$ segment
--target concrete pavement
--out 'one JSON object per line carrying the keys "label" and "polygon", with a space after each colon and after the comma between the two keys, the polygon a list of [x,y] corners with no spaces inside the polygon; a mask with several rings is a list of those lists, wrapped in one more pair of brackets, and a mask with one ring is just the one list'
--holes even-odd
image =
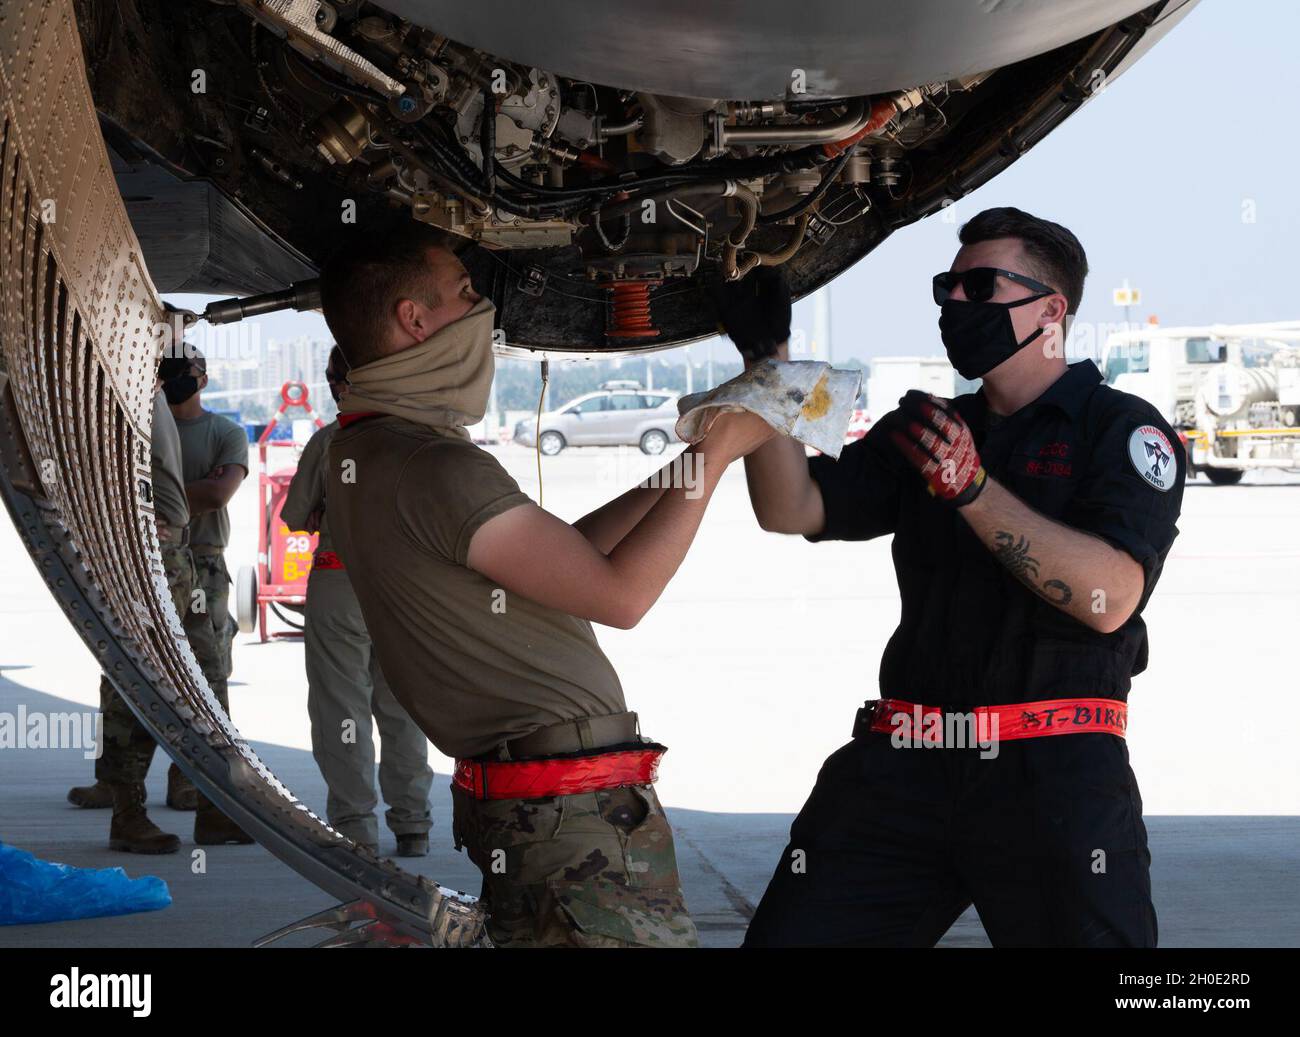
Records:
{"label": "concrete pavement", "polygon": [[[670,745],[659,790],[679,835],[678,851],[689,903],[708,945],[736,945],[823,757],[845,741],[856,705],[875,693],[875,669],[899,608],[886,542],[812,545],[757,530],[738,469],[725,477],[690,555],[656,609],[634,631],[598,630],[646,732]],[[1163,945],[1300,945],[1300,763],[1286,719],[1293,707],[1300,556],[1294,535],[1300,480],[1274,477],[1234,487],[1188,486],[1179,538],[1147,614],[1152,644],[1151,668],[1135,680],[1129,744],[1148,812]],[[158,824],[182,836],[182,853],[169,858],[140,858],[106,851],[108,813],[75,810],[63,800],[69,786],[90,781],[91,765],[77,750],[0,750],[0,839],[46,858],[83,866],[124,865],[130,874],[157,874],[169,881],[175,903],[163,913],[0,930],[0,946],[246,945],[264,932],[329,905],[329,899],[257,846],[210,849],[205,875],[191,872],[191,818],[162,807],[165,764],[160,753],[149,782]],[[8,523],[0,523],[0,711],[63,711],[97,704],[96,667],[41,583]],[[313,809],[323,811],[325,790],[309,752],[301,644],[238,638],[231,695],[234,720],[277,775]],[[574,450],[543,462],[546,507],[571,520],[617,493],[657,466],[634,451]],[[435,783],[433,851],[416,869],[448,885],[476,891],[477,873],[450,845],[449,800],[442,777]],[[253,560],[255,478],[250,478],[232,504],[231,571]],[[525,491],[537,497],[533,454],[511,445],[498,453]],[[986,942],[977,920],[968,914],[944,942],[974,946]],[[449,773],[447,759],[430,751],[440,777]]]}

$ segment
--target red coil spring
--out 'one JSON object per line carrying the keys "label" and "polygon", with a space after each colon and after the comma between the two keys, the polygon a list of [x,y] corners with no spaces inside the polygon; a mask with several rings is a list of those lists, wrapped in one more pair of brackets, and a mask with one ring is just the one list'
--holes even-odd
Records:
{"label": "red coil spring", "polygon": [[611,298],[606,333],[608,338],[654,338],[661,332],[653,326],[650,310],[650,288],[662,282],[656,281],[622,281],[610,285]]}

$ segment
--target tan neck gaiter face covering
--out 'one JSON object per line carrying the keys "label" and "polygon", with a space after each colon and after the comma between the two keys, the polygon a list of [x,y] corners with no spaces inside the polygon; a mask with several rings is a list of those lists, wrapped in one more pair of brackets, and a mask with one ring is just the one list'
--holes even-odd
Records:
{"label": "tan neck gaiter face covering", "polygon": [[376,412],[393,415],[468,438],[465,427],[481,421],[486,411],[494,370],[492,341],[495,307],[484,297],[464,316],[415,346],[350,370],[348,378],[350,389],[340,408],[343,413]]}

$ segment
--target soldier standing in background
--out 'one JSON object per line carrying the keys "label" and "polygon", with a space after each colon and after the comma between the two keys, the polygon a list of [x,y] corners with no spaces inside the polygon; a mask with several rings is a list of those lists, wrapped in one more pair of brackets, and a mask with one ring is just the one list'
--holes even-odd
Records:
{"label": "soldier standing in background", "polygon": [[[226,506],[248,473],[248,439],[238,424],[202,408],[200,392],[207,383],[206,360],[197,352],[186,363],[182,372],[164,382],[164,391],[179,433],[185,493],[191,515],[189,533],[199,592],[194,610],[209,626],[212,637],[190,638],[195,654],[214,695],[229,716],[230,712],[227,682],[232,671],[231,646],[237,628],[228,608],[230,578],[223,553],[229,539],[230,522]],[[212,803],[196,792],[195,842],[200,844],[247,843],[254,841]]]}
{"label": "soldier standing in background", "polygon": [[[103,751],[95,764],[96,784],[71,789],[67,800],[83,808],[112,808],[110,848],[118,851],[153,854],[174,853],[180,847],[177,836],[161,831],[148,817],[144,807],[146,797],[144,781],[153,758],[156,742],[104,675],[100,685]],[[216,652],[210,622],[192,608],[196,574],[188,543],[190,514],[183,481],[181,444],[173,416],[160,389],[163,379],[184,371],[186,360],[163,359],[156,381],[151,434],[151,475],[153,500],[160,555],[173,603],[197,656],[206,649],[208,656]],[[183,788],[197,794],[174,762],[168,772],[168,804],[175,807]]]}
{"label": "soldier standing in background", "polygon": [[[430,826],[429,792],[434,774],[428,764],[426,736],[394,698],[380,668],[351,581],[333,548],[326,506],[327,468],[330,443],[339,426],[336,421],[318,430],[307,443],[280,514],[290,529],[320,533],[310,575],[305,610],[305,656],[313,753],[328,788],[327,815],[330,825],[352,840],[378,853],[377,799],[374,780],[375,760],[371,729],[372,713],[380,732],[379,784],[389,808],[385,818],[397,841],[398,857],[426,856]],[[347,362],[337,345],[331,351],[325,375],[336,403],[346,394]]]}

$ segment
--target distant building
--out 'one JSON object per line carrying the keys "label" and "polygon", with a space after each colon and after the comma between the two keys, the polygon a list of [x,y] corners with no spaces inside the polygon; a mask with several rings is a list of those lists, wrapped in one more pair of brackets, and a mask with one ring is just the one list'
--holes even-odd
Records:
{"label": "distant building", "polygon": [[947,399],[974,391],[980,386],[980,381],[966,379],[959,375],[945,356],[913,356],[909,357],[877,357],[870,360],[870,371],[867,381],[867,410],[870,420],[875,421],[896,407],[900,398],[910,389],[918,389]]}
{"label": "distant building", "polygon": [[226,359],[215,357],[209,359],[208,367],[210,384],[203,397],[215,408],[240,411],[246,421],[266,419],[280,405],[280,389],[286,381],[301,381],[309,386],[312,404],[319,410],[332,412],[333,408],[324,379],[324,371],[333,342],[311,340],[302,336],[293,340],[268,340],[257,356]]}

